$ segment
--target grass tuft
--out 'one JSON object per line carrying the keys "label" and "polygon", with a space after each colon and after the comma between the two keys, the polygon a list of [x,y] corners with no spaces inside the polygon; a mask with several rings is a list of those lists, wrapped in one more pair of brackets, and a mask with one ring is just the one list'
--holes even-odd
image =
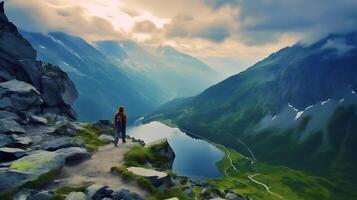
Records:
{"label": "grass tuft", "polygon": [[90,152],[94,152],[98,151],[98,146],[102,146],[103,145],[108,144],[108,142],[103,141],[99,139],[100,134],[97,130],[96,128],[89,124],[82,129],[78,130],[78,133],[77,138],[84,142],[86,145],[86,149]]}

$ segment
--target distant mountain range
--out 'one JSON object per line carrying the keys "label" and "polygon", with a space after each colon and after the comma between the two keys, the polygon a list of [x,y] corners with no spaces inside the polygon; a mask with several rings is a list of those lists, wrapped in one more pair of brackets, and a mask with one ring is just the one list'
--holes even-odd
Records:
{"label": "distant mountain range", "polygon": [[102,41],[91,44],[83,39],[78,37],[59,32],[55,32],[47,34],[35,33],[21,31],[22,34],[38,52],[38,59],[58,65],[67,72],[78,88],[79,94],[79,98],[75,103],[74,107],[78,114],[80,120],[87,121],[91,121],[101,119],[109,119],[116,110],[119,105],[124,105],[131,118],[139,116],[176,97],[188,96],[197,94],[210,85],[218,81],[220,76],[208,66],[197,59],[185,54],[179,52],[171,47],[164,47],[150,51],[131,41]]}
{"label": "distant mountain range", "polygon": [[357,140],[357,81],[357,33],[342,35],[331,35],[311,45],[298,44],[280,50],[242,72],[227,79],[209,88],[197,96],[171,101],[149,115],[146,120],[158,120],[177,125],[182,128],[193,132],[209,139],[232,147],[249,155],[246,146],[248,146],[258,159],[272,163],[286,165],[321,175],[333,177],[341,176],[356,180],[357,158],[353,155],[357,150],[356,144]]}
{"label": "distant mountain range", "polygon": [[139,75],[140,77],[153,82],[160,87],[166,95],[167,99],[164,100],[171,100],[178,97],[189,96],[195,95],[201,92],[209,86],[219,81],[223,76],[201,61],[189,55],[180,52],[169,46],[164,46],[154,49],[147,49],[132,41],[127,40],[125,41],[100,41],[95,43],[96,48],[102,52],[114,63],[120,65],[124,64],[126,66],[125,70],[130,74]]}

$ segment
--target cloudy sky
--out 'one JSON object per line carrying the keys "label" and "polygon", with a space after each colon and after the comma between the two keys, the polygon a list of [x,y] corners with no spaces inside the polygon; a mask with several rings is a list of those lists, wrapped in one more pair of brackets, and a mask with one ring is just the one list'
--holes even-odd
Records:
{"label": "cloudy sky", "polygon": [[357,26],[357,0],[75,0],[5,0],[6,11],[10,19],[19,27],[24,30],[38,32],[61,31],[82,37],[89,41],[104,40],[120,40],[127,39],[134,40],[148,46],[170,45],[181,51],[198,57],[215,66],[220,66],[228,72],[237,71],[258,61],[273,52],[283,47],[291,45],[298,41],[310,43],[330,33],[343,33],[353,31]]}

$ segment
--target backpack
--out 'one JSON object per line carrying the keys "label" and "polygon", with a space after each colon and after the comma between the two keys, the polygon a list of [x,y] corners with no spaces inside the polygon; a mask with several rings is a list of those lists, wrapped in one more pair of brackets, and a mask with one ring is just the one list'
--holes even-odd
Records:
{"label": "backpack", "polygon": [[123,122],[122,117],[118,114],[116,117],[116,122],[117,128],[122,128],[123,126]]}

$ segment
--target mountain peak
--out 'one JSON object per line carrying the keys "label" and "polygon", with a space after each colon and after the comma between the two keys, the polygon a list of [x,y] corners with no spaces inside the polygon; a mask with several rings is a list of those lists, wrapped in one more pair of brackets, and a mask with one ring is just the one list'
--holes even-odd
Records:
{"label": "mountain peak", "polygon": [[178,54],[182,55],[183,53],[180,52],[173,47],[168,45],[161,45],[163,46],[159,46],[156,50],[158,53],[167,55]]}

